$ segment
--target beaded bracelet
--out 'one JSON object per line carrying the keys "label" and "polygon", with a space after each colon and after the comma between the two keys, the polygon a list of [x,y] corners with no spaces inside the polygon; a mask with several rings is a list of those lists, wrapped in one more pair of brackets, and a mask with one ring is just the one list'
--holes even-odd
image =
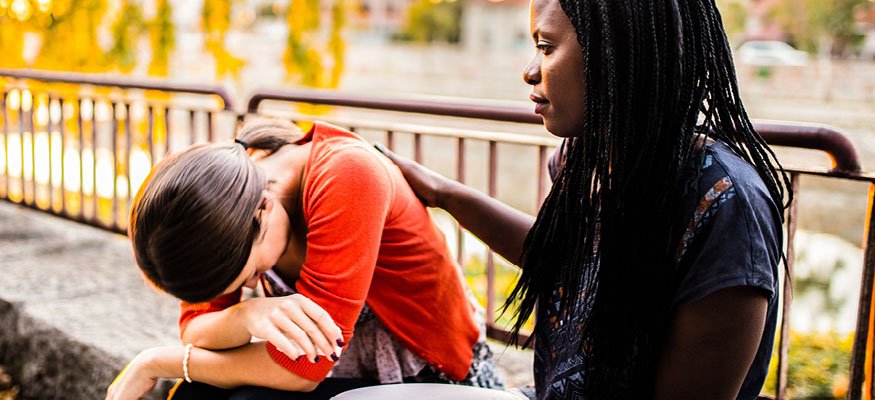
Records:
{"label": "beaded bracelet", "polygon": [[184,356],[182,364],[183,369],[183,373],[185,381],[192,384],[192,380],[189,375],[188,367],[188,363],[190,358],[191,350],[193,348],[193,344],[189,343],[190,344],[186,344]]}

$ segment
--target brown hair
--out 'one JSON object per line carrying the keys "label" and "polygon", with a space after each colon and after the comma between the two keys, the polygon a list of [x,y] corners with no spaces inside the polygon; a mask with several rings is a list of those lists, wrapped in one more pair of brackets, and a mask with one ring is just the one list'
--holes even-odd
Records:
{"label": "brown hair", "polygon": [[[252,246],[260,231],[260,221],[256,218],[258,206],[267,183],[265,175],[248,157],[243,146],[236,144],[199,144],[167,157],[154,167],[134,199],[130,217],[129,234],[137,263],[147,279],[160,289],[186,302],[200,302],[209,300],[221,294],[240,274],[250,254]],[[244,123],[238,130],[238,138],[252,148],[273,151],[293,142],[297,128],[287,121],[257,118]]]}

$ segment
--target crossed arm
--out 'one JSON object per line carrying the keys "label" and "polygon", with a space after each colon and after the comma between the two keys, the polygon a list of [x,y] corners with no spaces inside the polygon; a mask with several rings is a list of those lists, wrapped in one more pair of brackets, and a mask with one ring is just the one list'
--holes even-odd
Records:
{"label": "crossed arm", "polygon": [[[338,350],[328,342],[340,337],[340,330],[325,311],[301,295],[293,295],[288,297],[251,299],[220,311],[202,314],[192,319],[182,332],[183,342],[193,344],[188,362],[189,375],[192,380],[226,388],[248,385],[266,387],[282,390],[310,392],[319,384],[294,374],[272,360],[266,348],[267,342],[251,342],[253,337],[268,339],[292,358],[302,355],[313,361],[317,354],[329,354]],[[183,377],[184,346],[167,346],[147,349],[136,356],[120,374],[108,389],[107,399],[139,399],[151,390],[159,378],[172,379]]]}

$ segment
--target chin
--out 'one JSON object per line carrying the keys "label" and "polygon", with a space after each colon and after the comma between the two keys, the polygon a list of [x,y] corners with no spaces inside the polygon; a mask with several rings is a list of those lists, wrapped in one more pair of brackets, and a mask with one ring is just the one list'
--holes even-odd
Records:
{"label": "chin", "polygon": [[578,136],[578,132],[574,130],[570,129],[565,129],[561,127],[558,127],[552,124],[545,120],[544,124],[547,131],[551,134],[558,137],[565,138],[569,138],[573,137]]}

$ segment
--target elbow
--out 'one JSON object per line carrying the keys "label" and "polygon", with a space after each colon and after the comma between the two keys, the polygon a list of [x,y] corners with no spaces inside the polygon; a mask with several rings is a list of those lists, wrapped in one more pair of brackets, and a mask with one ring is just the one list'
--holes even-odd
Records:
{"label": "elbow", "polygon": [[319,384],[319,382],[309,381],[311,380],[302,379],[301,388],[297,391],[304,392],[310,392],[314,391]]}
{"label": "elbow", "polygon": [[191,344],[195,347],[203,349],[212,350],[222,350],[222,348],[216,348],[210,345],[209,341],[202,335],[197,335],[193,330],[185,329],[180,332],[180,337],[183,344]]}
{"label": "elbow", "polygon": [[269,386],[273,386],[274,389],[285,391],[300,392],[311,392],[315,390],[319,384],[319,382],[309,380],[296,376],[292,379],[288,379],[284,380],[282,384],[274,385],[266,385]]}

